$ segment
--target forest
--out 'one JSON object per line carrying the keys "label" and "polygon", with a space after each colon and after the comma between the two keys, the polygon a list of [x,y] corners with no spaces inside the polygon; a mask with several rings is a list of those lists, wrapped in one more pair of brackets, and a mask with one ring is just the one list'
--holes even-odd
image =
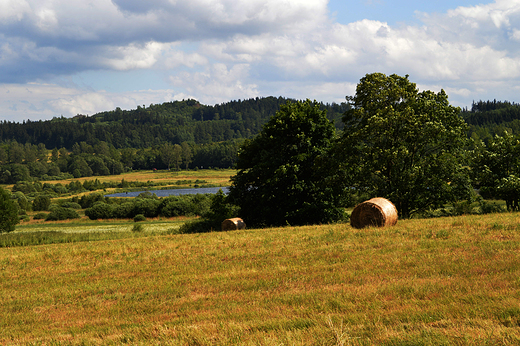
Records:
{"label": "forest", "polygon": [[[26,121],[19,123],[4,121],[0,123],[0,183],[10,184],[35,178],[45,180],[52,180],[113,174],[119,174],[128,170],[159,169],[229,168],[235,164],[238,150],[244,139],[254,137],[283,104],[296,101],[280,97],[267,97],[244,100],[239,100],[212,106],[201,105],[197,100],[188,100],[168,102],[160,105],[140,106],[133,110],[117,109],[88,116],[79,114],[71,118],[58,117],[44,121]],[[328,104],[321,103],[320,107],[327,111],[328,117],[339,129],[342,125],[341,118],[348,104]]]}
{"label": "forest", "polygon": [[[62,117],[44,121],[26,121],[19,123],[4,121],[0,123],[0,184],[11,184],[42,180],[54,180],[107,175],[116,175],[134,170],[155,169],[176,169],[223,168],[236,167],[238,149],[248,140],[259,134],[265,124],[279,111],[281,106],[299,101],[278,97],[267,97],[244,100],[238,100],[212,106],[203,105],[195,100],[188,100],[167,102],[160,105],[140,106],[132,110],[117,109],[88,116],[79,114],[71,119]],[[460,110],[459,116],[467,125],[466,132],[468,140],[466,144],[467,151],[473,159],[468,165],[497,171],[495,175],[506,174],[501,166],[504,162],[489,163],[493,156],[485,157],[486,150],[501,151],[508,146],[514,146],[516,135],[520,134],[520,105],[506,101],[474,101],[471,107]],[[335,128],[339,138],[344,131],[343,115],[352,107],[348,102],[327,104],[318,102],[318,106]],[[487,191],[484,187],[483,194],[490,197],[497,194]],[[478,178],[479,182],[490,178],[489,174]]]}

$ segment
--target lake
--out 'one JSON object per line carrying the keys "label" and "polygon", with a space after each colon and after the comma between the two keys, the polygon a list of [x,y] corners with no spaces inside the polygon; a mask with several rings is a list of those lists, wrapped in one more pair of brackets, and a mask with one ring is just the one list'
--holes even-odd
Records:
{"label": "lake", "polygon": [[129,192],[118,193],[105,195],[105,197],[137,197],[140,193],[147,192],[147,191],[153,194],[155,193],[158,197],[162,197],[175,196],[189,194],[206,194],[208,193],[213,194],[217,193],[221,189],[226,195],[230,189],[227,187],[210,187],[208,188],[201,188],[179,189],[152,190],[141,191]]}

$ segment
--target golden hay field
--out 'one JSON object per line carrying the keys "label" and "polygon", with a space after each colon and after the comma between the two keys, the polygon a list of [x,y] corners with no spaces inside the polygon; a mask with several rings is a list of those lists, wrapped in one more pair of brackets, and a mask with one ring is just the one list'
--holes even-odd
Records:
{"label": "golden hay field", "polygon": [[[0,248],[0,345],[117,345],[121,344],[202,345],[519,345],[520,339],[520,213],[501,214],[398,221],[396,226],[356,230],[346,224],[262,229],[185,235],[151,235],[135,238],[7,248]],[[89,232],[101,232],[93,222]],[[153,222],[143,225],[146,233]],[[169,228],[169,221],[160,227]]]}

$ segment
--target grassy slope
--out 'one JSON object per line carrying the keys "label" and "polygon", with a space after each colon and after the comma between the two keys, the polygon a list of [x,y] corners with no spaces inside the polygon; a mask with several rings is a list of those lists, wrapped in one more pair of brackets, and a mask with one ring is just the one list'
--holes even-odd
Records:
{"label": "grassy slope", "polygon": [[159,236],[130,239],[0,249],[0,344],[147,344],[198,345],[210,344],[291,345],[441,345],[488,345],[520,343],[520,214],[508,214],[402,221],[391,228],[356,230],[346,225],[297,227],[188,235]]}

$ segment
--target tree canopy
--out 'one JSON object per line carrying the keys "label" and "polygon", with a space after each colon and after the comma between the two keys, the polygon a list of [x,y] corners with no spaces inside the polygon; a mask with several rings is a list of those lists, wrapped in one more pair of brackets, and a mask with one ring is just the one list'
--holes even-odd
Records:
{"label": "tree canopy", "polygon": [[0,233],[9,232],[14,231],[15,225],[19,223],[18,212],[18,208],[14,201],[11,198],[11,194],[6,190],[0,187]]}
{"label": "tree canopy", "polygon": [[321,111],[318,103],[308,100],[304,102],[288,103],[281,106],[279,111],[269,121],[255,138],[246,142],[239,152],[237,163],[238,172],[232,179],[229,195],[231,201],[240,207],[240,215],[250,226],[271,226],[291,224],[295,225],[330,222],[340,219],[344,214],[337,202],[336,190],[325,184],[326,178],[319,166],[320,159],[326,155],[332,146],[335,133],[334,125],[326,118],[326,111]]}
{"label": "tree canopy", "polygon": [[352,107],[346,111],[344,119],[345,127],[340,149],[342,161],[340,165],[346,173],[346,183],[358,191],[365,191],[373,197],[386,197],[394,203],[402,217],[408,217],[415,212],[441,206],[443,203],[467,197],[470,189],[469,181],[463,165],[461,153],[466,137],[466,124],[460,116],[460,109],[450,105],[444,89],[437,93],[426,91],[419,92],[415,83],[410,82],[407,76],[403,77],[396,75],[387,76],[381,73],[372,73],[362,78],[357,86],[355,96],[346,98]]}

